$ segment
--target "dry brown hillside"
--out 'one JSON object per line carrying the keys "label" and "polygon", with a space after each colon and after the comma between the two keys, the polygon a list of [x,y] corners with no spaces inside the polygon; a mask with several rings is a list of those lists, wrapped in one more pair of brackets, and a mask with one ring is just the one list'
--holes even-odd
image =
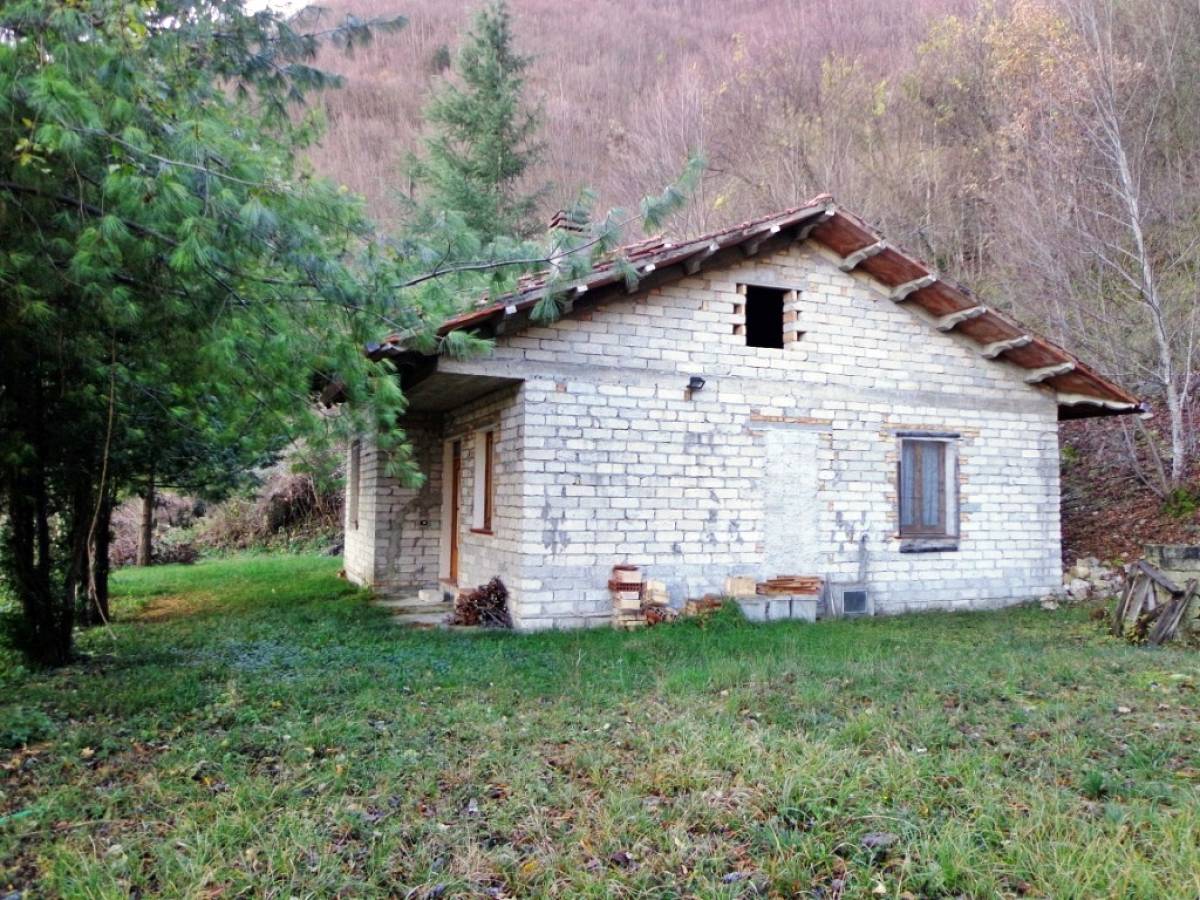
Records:
{"label": "dry brown hillside", "polygon": [[[713,166],[700,199],[676,226],[687,231],[718,225],[830,190],[853,204],[871,206],[873,195],[842,143],[857,140],[853,127],[811,139],[803,133],[812,116],[850,106],[857,115],[870,115],[873,98],[837,95],[854,89],[830,67],[852,66],[871,82],[880,82],[908,69],[932,19],[971,7],[962,0],[667,0],[511,0],[523,51],[533,56],[529,94],[545,111],[545,159],[536,176],[555,185],[546,205],[562,205],[584,185],[599,191],[601,206],[630,204],[671,180],[691,147],[703,148]],[[400,163],[421,132],[421,106],[440,77],[439,62],[455,46],[477,3],[460,0],[335,0],[330,10],[369,16],[406,15],[410,25],[400,32],[383,36],[350,58],[330,49],[320,62],[346,76],[346,88],[323,97],[329,132],[313,159],[320,170],[366,196],[377,219],[386,227],[397,219],[396,191],[404,189]],[[789,108],[803,120],[788,121]]]}

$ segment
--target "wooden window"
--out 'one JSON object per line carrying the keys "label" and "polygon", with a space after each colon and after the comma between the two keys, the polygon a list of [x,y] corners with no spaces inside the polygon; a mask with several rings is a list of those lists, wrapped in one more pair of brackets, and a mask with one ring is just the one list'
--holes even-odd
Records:
{"label": "wooden window", "polygon": [[957,498],[951,494],[956,490],[952,462],[952,446],[947,440],[902,438],[899,468],[899,533],[902,538],[945,538],[954,536],[956,530],[953,518],[956,513]]}
{"label": "wooden window", "polygon": [[495,431],[490,430],[477,433],[475,445],[473,532],[492,534],[494,509],[495,479]]}
{"label": "wooden window", "polygon": [[351,529],[357,530],[359,526],[360,472],[361,458],[361,442],[356,440],[351,443],[349,455],[347,477],[347,517]]}

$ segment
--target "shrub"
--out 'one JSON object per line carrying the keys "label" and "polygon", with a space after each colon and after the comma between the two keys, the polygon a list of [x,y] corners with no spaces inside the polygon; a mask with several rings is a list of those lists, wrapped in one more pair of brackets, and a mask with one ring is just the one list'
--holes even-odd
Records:
{"label": "shrub", "polygon": [[1186,519],[1195,516],[1200,507],[1200,492],[1194,491],[1186,487],[1178,487],[1169,493],[1163,503],[1163,512],[1170,517],[1178,519]]}
{"label": "shrub", "polygon": [[9,750],[19,748],[47,736],[52,729],[53,724],[49,717],[40,710],[21,706],[15,706],[0,710],[0,749]]}
{"label": "shrub", "polygon": [[189,540],[168,538],[161,541],[153,547],[153,563],[158,564],[194,564],[198,559],[200,554],[196,546]]}

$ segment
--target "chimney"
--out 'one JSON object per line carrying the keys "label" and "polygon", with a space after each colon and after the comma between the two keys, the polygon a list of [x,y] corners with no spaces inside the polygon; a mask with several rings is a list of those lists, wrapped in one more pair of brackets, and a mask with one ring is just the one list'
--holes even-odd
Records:
{"label": "chimney", "polygon": [[584,214],[578,211],[558,210],[551,217],[548,227],[550,231],[560,230],[577,234],[581,234],[585,232],[588,224]]}

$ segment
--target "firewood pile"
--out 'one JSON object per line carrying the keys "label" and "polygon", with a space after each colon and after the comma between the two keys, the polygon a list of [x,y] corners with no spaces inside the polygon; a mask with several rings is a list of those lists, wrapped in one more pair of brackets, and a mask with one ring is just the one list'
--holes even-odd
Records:
{"label": "firewood pile", "polygon": [[1124,589],[1112,614],[1110,629],[1113,636],[1122,637],[1134,643],[1143,643],[1155,646],[1183,637],[1200,611],[1200,602],[1196,599],[1200,589],[1197,579],[1190,579],[1183,588],[1157,568],[1143,560],[1130,567]]}
{"label": "firewood pile", "polygon": [[494,577],[486,584],[458,595],[449,624],[461,626],[481,626],[487,628],[512,628],[512,621],[507,607],[508,593],[506,587],[498,577]]}

